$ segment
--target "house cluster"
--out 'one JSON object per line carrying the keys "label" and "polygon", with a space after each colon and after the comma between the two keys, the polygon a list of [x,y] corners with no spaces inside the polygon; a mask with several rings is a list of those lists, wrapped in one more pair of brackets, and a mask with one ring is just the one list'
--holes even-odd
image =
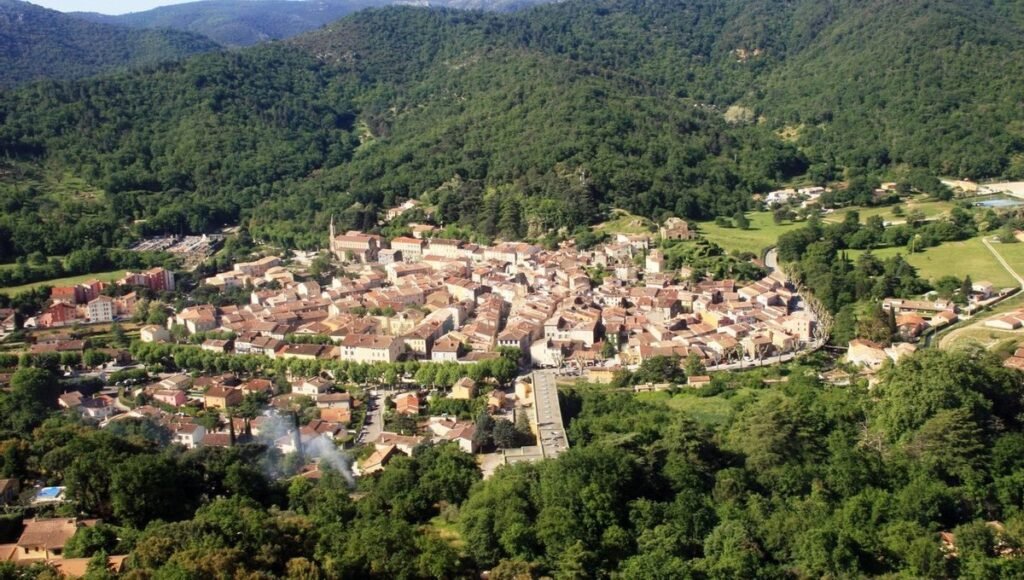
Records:
{"label": "house cluster", "polygon": [[984,325],[989,328],[1007,331],[1013,331],[1024,327],[1024,307],[1008,313],[1002,316],[985,321]]}
{"label": "house cluster", "polygon": [[[274,382],[263,378],[254,378],[244,381],[231,373],[217,376],[203,376],[196,378],[184,374],[172,375],[138,389],[148,403],[111,418],[107,422],[146,417],[170,430],[172,442],[190,449],[205,446],[224,447],[253,438],[264,438],[267,444],[286,453],[292,453],[303,447],[312,448],[316,439],[321,438],[331,442],[347,434],[347,428],[352,419],[354,403],[349,393],[336,389],[333,381],[320,377],[295,378],[290,385],[290,392],[278,394]],[[247,395],[259,395],[270,404],[255,418],[235,417],[234,410],[242,404]],[[308,403],[317,409],[316,418],[302,425],[296,423],[292,412],[304,402],[299,398],[308,398]],[[210,428],[208,423],[199,421],[186,411],[204,409],[222,418],[217,428]]]}
{"label": "house cluster", "polygon": [[390,222],[421,206],[420,202],[414,199],[410,199],[397,206],[387,210],[385,214],[385,221]]}
{"label": "house cluster", "polygon": [[[75,285],[55,287],[51,288],[50,305],[27,326],[50,328],[81,323],[96,323],[111,322],[119,317],[133,315],[139,297],[135,291],[112,297],[102,293],[110,285],[95,278]],[[124,277],[115,283],[119,286],[148,289],[156,292],[173,291],[175,287],[174,273],[164,268],[158,267],[142,272],[127,272]]]}
{"label": "house cluster", "polygon": [[[428,442],[440,443],[451,442],[466,453],[476,454],[481,451],[475,438],[476,426],[474,422],[455,419],[446,415],[429,415],[430,403],[422,392],[403,392],[393,397],[395,415],[416,418],[416,435],[404,435],[383,430],[372,442],[375,451],[355,465],[355,474],[365,476],[383,470],[389,461],[400,455],[411,455],[417,445]],[[486,412],[493,418],[515,422],[518,413],[526,413],[530,418],[530,409],[535,403],[530,383],[518,381],[512,394],[492,387],[486,395]],[[472,379],[465,377],[455,383],[447,395],[450,399],[469,400],[477,397],[480,386]]]}
{"label": "house cluster", "polygon": [[[46,563],[53,567],[61,577],[84,577],[88,571],[91,558],[67,558],[63,556],[65,546],[69,540],[83,528],[95,526],[101,520],[84,520],[63,517],[45,518],[26,519],[22,525],[22,532],[15,543],[0,545],[0,562],[9,562],[26,566],[39,563]],[[108,569],[116,573],[122,569],[125,556],[108,556]]]}
{"label": "house cluster", "polygon": [[[184,308],[168,321],[168,328],[181,324],[188,332],[227,331],[237,335],[233,342],[213,341],[203,347],[213,350],[263,354],[274,358],[339,359],[357,362],[392,362],[402,359],[472,363],[495,356],[501,347],[517,347],[538,366],[559,365],[568,360],[587,366],[597,363],[606,340],[614,345],[626,364],[638,364],[648,357],[663,355],[697,356],[714,364],[746,357],[759,359],[796,350],[815,339],[815,316],[797,308],[801,301],[794,288],[780,272],[746,286],[731,280],[695,280],[689,268],[668,270],[666,257],[652,245],[652,235],[623,235],[592,250],[580,251],[570,242],[552,251],[522,242],[483,246],[452,239],[401,237],[388,241],[376,235],[352,231],[338,235],[332,230],[330,248],[346,270],[325,287],[313,281],[298,281],[272,257],[242,264],[206,282],[224,285],[252,285],[249,304],[221,307],[201,305]],[[668,220],[658,234],[667,239],[685,239],[693,235],[683,220]],[[286,337],[306,335],[330,338],[324,344],[301,344]],[[160,329],[145,328],[142,340],[167,340]],[[598,267],[609,273],[598,285],[587,271]]]}
{"label": "house cluster", "polygon": [[[869,340],[855,339],[849,343],[846,358],[847,362],[870,371],[878,370],[887,360],[896,362],[917,350],[916,344],[927,331],[937,330],[959,321],[958,306],[949,299],[917,299],[885,298],[882,303],[882,310],[892,316],[896,327],[895,342],[890,346],[885,346]],[[982,286],[991,286],[981,282]]]}
{"label": "house cluster", "polygon": [[957,305],[950,300],[942,299],[929,300],[925,299],[914,300],[910,299],[888,298],[882,301],[882,311],[894,313],[897,333],[902,342],[916,342],[926,330],[941,328],[958,321],[959,317]]}
{"label": "house cluster", "polygon": [[86,419],[97,422],[101,422],[120,412],[113,397],[101,394],[87,396],[78,391],[71,391],[58,396],[58,407],[76,412]]}
{"label": "house cluster", "polygon": [[862,339],[856,339],[849,342],[846,358],[850,364],[860,366],[870,371],[878,370],[888,360],[899,362],[902,358],[915,352],[918,348],[911,343],[899,342],[887,347],[871,341]]}
{"label": "house cluster", "polygon": [[801,207],[805,208],[811,205],[819,202],[822,194],[831,190],[818,186],[812,186],[803,188],[788,188],[769,192],[760,198],[767,205],[771,207],[781,206],[799,202]]}

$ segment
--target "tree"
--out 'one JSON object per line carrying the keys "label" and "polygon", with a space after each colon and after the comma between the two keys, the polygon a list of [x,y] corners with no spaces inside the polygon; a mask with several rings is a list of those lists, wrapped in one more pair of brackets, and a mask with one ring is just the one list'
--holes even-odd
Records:
{"label": "tree", "polygon": [[617,353],[615,346],[611,342],[607,340],[603,342],[602,347],[600,353],[601,357],[606,360],[615,357]]}
{"label": "tree", "polygon": [[685,362],[684,369],[686,376],[703,376],[706,372],[706,368],[703,360],[695,353],[692,352],[688,354]]}
{"label": "tree", "polygon": [[495,444],[493,437],[494,430],[496,426],[495,420],[487,413],[483,412],[477,418],[475,424],[475,432],[473,438],[474,444],[481,449],[487,449]]}
{"label": "tree", "polygon": [[91,349],[85,351],[82,357],[82,364],[89,368],[96,368],[110,361],[110,356],[101,351]]}
{"label": "tree", "polygon": [[505,419],[500,418],[494,421],[493,432],[493,439],[494,445],[500,449],[506,449],[513,448],[518,446],[519,437],[515,427],[511,422]]}
{"label": "tree", "polygon": [[744,212],[740,211],[734,215],[733,220],[736,227],[740,229],[746,230],[750,228],[750,221],[746,216]]}
{"label": "tree", "polygon": [[195,499],[185,475],[178,464],[170,458],[152,455],[139,455],[128,459],[113,468],[111,479],[111,502],[114,514],[117,518],[140,529],[153,519],[173,520],[188,516]]}
{"label": "tree", "polygon": [[56,404],[58,380],[52,372],[39,368],[18,368],[10,378],[10,392],[0,394],[0,420],[4,426],[15,432],[27,433],[45,419],[49,409]]}
{"label": "tree", "polygon": [[516,413],[516,418],[515,429],[517,433],[517,439],[519,443],[519,446],[526,446],[534,444],[535,438],[534,434],[532,430],[529,418],[526,412],[519,409]]}
{"label": "tree", "polygon": [[98,553],[109,554],[117,549],[119,541],[118,535],[128,531],[121,532],[115,527],[108,524],[100,523],[95,525],[80,529],[66,542],[64,550],[64,556],[70,558],[88,558]]}
{"label": "tree", "polygon": [[441,501],[457,505],[465,501],[473,484],[480,480],[480,473],[473,456],[464,452],[455,443],[446,443],[438,445],[430,445],[416,450],[414,455],[420,488],[428,498],[435,502]]}
{"label": "tree", "polygon": [[718,525],[707,538],[704,545],[705,558],[704,567],[709,575],[713,578],[753,578],[761,576],[760,571],[764,555],[761,547],[747,526],[740,521],[728,520]]}
{"label": "tree", "polygon": [[120,323],[115,321],[111,326],[111,344],[117,347],[128,347],[129,342],[123,328]]}
{"label": "tree", "polygon": [[969,274],[964,277],[963,281],[960,286],[960,295],[962,299],[966,302],[969,298],[973,292],[973,283],[971,278]]}
{"label": "tree", "polygon": [[1019,387],[1014,377],[1006,372],[992,355],[962,351],[950,352],[935,350],[925,350],[908,357],[887,373],[877,389],[880,400],[872,415],[873,424],[892,441],[907,438],[939,411],[962,409],[974,420],[984,422],[994,415],[1016,423],[1021,404],[1018,398]]}

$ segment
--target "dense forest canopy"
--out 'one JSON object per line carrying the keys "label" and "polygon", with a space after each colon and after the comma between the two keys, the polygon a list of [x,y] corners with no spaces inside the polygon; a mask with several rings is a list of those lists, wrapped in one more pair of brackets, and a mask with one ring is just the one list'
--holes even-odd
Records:
{"label": "dense forest canopy", "polygon": [[186,32],[170,30],[134,30],[119,26],[90,22],[18,0],[0,0],[0,88],[13,86],[40,79],[66,79],[83,77],[134,66],[147,65],[219,49],[219,45],[206,37]]}
{"label": "dense forest canopy", "polygon": [[[420,445],[410,457],[398,456],[381,472],[358,479],[355,495],[343,477],[326,467],[319,481],[293,475],[302,462],[257,443],[189,450],[169,445],[169,431],[148,419],[122,420],[101,430],[51,410],[57,380],[50,369],[24,366],[13,372],[10,389],[0,394],[0,475],[64,484],[72,513],[105,520],[98,526],[79,531],[65,547],[68,558],[129,554],[127,578],[473,578],[490,569],[492,578],[845,578],[849,577],[1018,578],[1024,573],[1024,515],[1021,511],[1024,483],[1021,373],[1003,368],[993,352],[926,350],[884,368],[871,391],[863,381],[844,387],[821,383],[815,365],[722,374],[707,388],[648,398],[581,384],[563,393],[562,404],[571,448],[557,459],[504,466],[483,481],[474,458],[451,443]],[[0,571],[4,578],[31,578],[40,571],[4,563]],[[0,517],[0,524],[11,527],[18,515]]]}
{"label": "dense forest canopy", "polygon": [[[249,219],[255,237],[289,247],[321,248],[329,214],[338,214],[342,228],[374,226],[378,212],[403,198],[420,197],[443,208],[443,222],[477,230],[498,197],[519,224],[503,235],[538,235],[547,229],[595,222],[614,206],[657,220],[671,214],[693,219],[730,216],[748,207],[751,194],[797,179],[818,183],[912,167],[946,175],[975,178],[1024,176],[1019,103],[1024,46],[1019,8],[1008,3],[935,1],[889,2],[602,0],[541,6],[513,14],[394,8],[359,12],[318,31],[280,45],[212,55],[101,79],[30,86],[0,96],[0,160],[12,171],[72,174],[106,192],[81,216],[99,216],[110,231],[140,219],[122,238],[161,232],[198,232]],[[21,216],[37,215],[31,183],[16,182],[0,192]],[[0,229],[4,258],[25,255],[32,244],[10,219]]]}
{"label": "dense forest canopy", "polygon": [[[225,46],[248,46],[267,41],[289,38],[315,29],[363,8],[396,4],[414,4],[410,2],[387,0],[203,0],[159,7],[149,10],[117,15],[90,13],[73,13],[74,16],[93,21],[145,29],[165,28],[201,34]],[[545,2],[547,0],[431,0],[429,6],[471,10],[510,11]]]}

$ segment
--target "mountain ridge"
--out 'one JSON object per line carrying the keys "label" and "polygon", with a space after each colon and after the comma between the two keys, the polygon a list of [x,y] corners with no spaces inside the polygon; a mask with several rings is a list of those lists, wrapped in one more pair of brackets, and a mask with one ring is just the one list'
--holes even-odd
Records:
{"label": "mountain ridge", "polygon": [[11,86],[30,81],[52,78],[79,78],[129,67],[149,65],[190,55],[220,49],[219,45],[204,37],[174,30],[134,30],[122,27],[90,22],[17,0],[0,0],[0,87]]}
{"label": "mountain ridge", "polygon": [[546,2],[550,0],[425,0],[421,2],[417,0],[201,0],[155,8],[150,10],[114,16],[87,12],[71,13],[83,19],[144,29],[165,28],[192,32],[206,36],[223,45],[235,47],[252,45],[262,42],[289,38],[311,31],[359,10],[392,5],[473,10],[510,11]]}
{"label": "mountain ridge", "polygon": [[[598,220],[609,207],[621,208],[656,220],[672,214],[696,220],[733,215],[750,207],[752,194],[794,181],[825,183],[870,177],[896,178],[913,168],[961,178],[1024,177],[1024,136],[1018,102],[1024,75],[1008,74],[1024,64],[1024,46],[1017,23],[981,0],[961,4],[942,0],[836,2],[746,0],[595,0],[544,5],[509,14],[397,7],[367,9],[291,40],[228,54],[215,54],[40,94],[26,89],[0,99],[0,149],[27,163],[50,163],[82,175],[134,210],[116,219],[149,219],[139,232],[202,231],[215,225],[196,209],[215,206],[225,222],[246,221],[259,237],[286,247],[321,248],[328,214],[337,214],[341,228],[376,227],[378,211],[404,198],[421,197],[439,207],[443,222],[487,238],[499,232],[490,216],[510,197],[521,235],[575,228]],[[293,103],[277,114],[296,123],[296,131],[280,132],[278,118],[254,114],[247,103]],[[269,83],[236,83],[238,76],[268,76]],[[196,130],[224,109],[214,132]],[[131,102],[111,101],[110,92],[134,95]],[[97,113],[83,120],[77,112],[84,107]]]}

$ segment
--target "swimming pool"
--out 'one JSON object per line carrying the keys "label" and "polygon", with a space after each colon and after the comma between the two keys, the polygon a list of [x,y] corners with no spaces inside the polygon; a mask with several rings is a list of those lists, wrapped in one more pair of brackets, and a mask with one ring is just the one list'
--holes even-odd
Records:
{"label": "swimming pool", "polygon": [[1024,201],[1012,198],[997,198],[974,203],[976,206],[992,208],[1003,208],[1014,207],[1024,205]]}

